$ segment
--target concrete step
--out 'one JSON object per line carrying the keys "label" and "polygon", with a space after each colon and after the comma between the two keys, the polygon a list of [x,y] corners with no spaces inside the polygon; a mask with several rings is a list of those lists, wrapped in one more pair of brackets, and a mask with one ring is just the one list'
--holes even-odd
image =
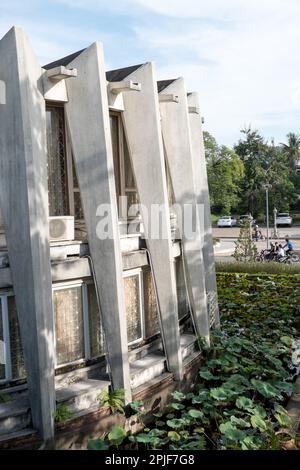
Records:
{"label": "concrete step", "polygon": [[38,432],[31,428],[26,428],[18,431],[0,435],[0,449],[4,450],[5,449],[37,449],[39,445],[39,441],[37,433]]}
{"label": "concrete step", "polygon": [[99,404],[97,398],[103,389],[107,389],[110,384],[110,381],[91,379],[85,379],[71,384],[66,387],[58,388],[56,390],[56,402],[57,406],[63,404],[67,406],[69,410],[74,412],[78,412],[82,410],[86,410]]}
{"label": "concrete step", "polygon": [[24,429],[31,425],[31,417],[30,406],[29,401],[27,397],[23,397],[4,403],[0,403],[0,436],[10,433],[19,431]]}
{"label": "concrete step", "polygon": [[130,362],[130,367],[131,387],[134,389],[138,387],[143,384],[147,383],[154,378],[162,374],[166,369],[166,359],[164,355],[160,352],[156,352],[147,355],[139,359]]}
{"label": "concrete step", "polygon": [[182,359],[184,360],[193,354],[196,350],[196,343],[195,345],[196,340],[196,336],[190,333],[183,333],[180,338],[180,343],[182,354]]}

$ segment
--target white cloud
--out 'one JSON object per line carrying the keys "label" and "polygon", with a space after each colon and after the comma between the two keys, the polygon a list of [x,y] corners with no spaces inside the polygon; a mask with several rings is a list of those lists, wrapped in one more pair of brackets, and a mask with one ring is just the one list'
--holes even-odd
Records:
{"label": "white cloud", "polygon": [[[245,123],[259,126],[268,138],[273,136],[281,142],[286,132],[300,130],[300,64],[298,49],[300,42],[300,0],[186,0],[120,0],[113,2],[103,0],[45,0],[53,6],[66,7],[66,14],[58,23],[43,17],[40,22],[31,18],[30,10],[13,19],[13,24],[20,24],[27,32],[35,50],[43,64],[98,40],[110,45],[113,57],[109,57],[105,48],[106,60],[115,65],[124,64],[125,56],[129,65],[142,60],[154,60],[157,64],[159,79],[185,76],[188,88],[199,92],[207,129],[212,131],[221,142],[231,144],[239,137],[239,130]],[[111,29],[111,34],[88,26],[88,18],[91,14],[104,15],[108,10]],[[3,13],[0,19],[0,35],[7,31],[12,16]],[[68,13],[82,17],[82,21],[73,23]],[[125,34],[122,29],[120,15],[124,15]],[[38,0],[29,0],[31,5]],[[114,14],[118,25],[114,25]],[[127,50],[124,54],[125,38]]]}

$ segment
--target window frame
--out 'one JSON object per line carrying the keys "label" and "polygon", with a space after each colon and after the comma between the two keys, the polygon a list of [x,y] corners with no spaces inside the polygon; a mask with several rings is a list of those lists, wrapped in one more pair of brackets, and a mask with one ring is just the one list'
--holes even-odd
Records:
{"label": "window frame", "polygon": [[[141,333],[141,337],[131,342],[128,342],[128,346],[131,346],[141,342],[145,340],[146,336],[145,326],[144,301],[144,294],[143,273],[143,269],[141,268],[135,268],[129,270],[123,271],[123,279],[137,275],[138,275],[139,281],[139,297],[140,311]],[[126,326],[127,324],[127,314],[126,316]]]}
{"label": "window frame", "polygon": [[5,365],[4,363],[5,371],[5,379],[0,379],[0,383],[3,384],[14,380],[12,376],[11,348],[10,340],[9,321],[8,297],[14,297],[14,292],[10,291],[0,293],[0,298],[2,318],[3,336],[4,349]]}
{"label": "window frame", "polygon": [[56,283],[52,285],[52,297],[55,291],[80,287],[81,289],[82,306],[83,324],[83,349],[84,357],[73,361],[60,364],[57,363],[56,344],[56,318],[54,306],[54,301],[53,304],[54,333],[54,347],[55,355],[54,366],[56,370],[58,370],[67,366],[79,364],[87,361],[91,358],[91,354],[89,332],[89,316],[88,307],[87,286],[87,282],[83,280],[78,280],[70,282],[62,282]]}
{"label": "window frame", "polygon": [[[120,176],[120,194],[116,195],[119,200],[119,221],[126,221],[132,217],[128,217],[127,208],[127,199],[125,199],[124,196],[127,198],[127,194],[133,192],[138,194],[137,186],[133,187],[126,187],[125,168],[125,150],[124,139],[126,139],[124,121],[123,112],[109,109],[109,117],[116,117],[118,122],[118,147],[119,165],[118,169]],[[135,182],[135,177],[133,169],[132,162],[131,163],[131,167],[133,176]],[[130,162],[131,160],[130,153],[128,148]]]}
{"label": "window frame", "polygon": [[[71,144],[69,135],[67,122],[64,103],[55,101],[45,100],[45,112],[52,108],[59,108],[63,110],[63,126],[64,148],[64,155],[66,167],[66,174],[65,178],[67,203],[67,209],[68,214],[64,214],[64,216],[74,215],[74,206],[73,183],[72,155],[71,148]],[[47,176],[48,179],[48,173]]]}

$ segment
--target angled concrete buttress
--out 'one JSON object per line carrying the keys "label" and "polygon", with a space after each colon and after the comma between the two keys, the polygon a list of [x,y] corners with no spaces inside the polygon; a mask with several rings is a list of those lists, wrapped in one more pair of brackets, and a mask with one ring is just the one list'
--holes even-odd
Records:
{"label": "angled concrete buttress", "polygon": [[205,156],[202,127],[202,120],[200,111],[198,93],[188,93],[187,99],[188,103],[192,150],[194,168],[195,184],[198,204],[204,209],[204,228],[203,257],[205,269],[206,287],[208,302],[208,307],[211,326],[219,328],[219,314],[217,294],[217,288],[215,268],[214,257],[213,238],[212,234],[211,219],[210,204]]}
{"label": "angled concrete buttress", "polygon": [[[81,195],[88,237],[89,247],[94,268],[95,282],[99,295],[102,319],[106,342],[108,359],[114,388],[124,388],[127,400],[131,400],[125,301],[122,273],[122,261],[119,236],[118,220],[109,114],[107,96],[107,89],[102,46],[98,43],[94,43],[74,59],[67,67],[77,69],[78,76],[67,80],[68,102],[65,106],[73,153]],[[112,236],[102,239],[98,237],[96,225],[100,222],[98,208],[101,204],[107,204],[110,208],[105,218]]]}
{"label": "angled concrete buttress", "polygon": [[[186,91],[183,78],[170,81],[158,82],[158,86],[160,102],[161,122],[163,141],[174,193],[175,203],[180,206],[184,229],[182,233],[183,258],[185,267],[187,288],[192,309],[194,323],[197,334],[205,338],[209,343],[209,328],[203,257],[202,252],[201,221],[196,206],[197,200],[196,196],[189,123]],[[194,234],[187,233],[185,223],[188,219],[188,210],[194,211]],[[176,98],[169,101],[165,95]]]}
{"label": "angled concrete buttress", "polygon": [[55,407],[54,374],[54,326],[53,321],[48,219],[48,202],[45,105],[41,83],[42,71],[22,30],[18,28],[12,28],[0,42],[0,79],[6,83],[6,103],[0,105],[0,189],[1,207],[6,228],[8,251],[25,360],[33,424],[38,430],[45,441],[51,444],[54,431],[53,414]]}
{"label": "angled concrete buttress", "polygon": [[[167,192],[166,177],[159,117],[159,105],[153,63],[147,63],[137,69],[126,78],[141,84],[141,91],[135,92],[123,93],[124,106],[123,121],[137,187],[141,204],[141,213],[144,223],[148,214],[148,227],[144,224],[147,231],[146,238],[147,246],[151,255],[154,279],[157,291],[163,340],[169,367],[177,379],[182,378],[182,363],[179,332],[175,273],[173,260],[169,210]],[[161,231],[164,236],[156,237],[151,237],[152,228],[150,215],[151,211],[151,205],[161,205]]]}

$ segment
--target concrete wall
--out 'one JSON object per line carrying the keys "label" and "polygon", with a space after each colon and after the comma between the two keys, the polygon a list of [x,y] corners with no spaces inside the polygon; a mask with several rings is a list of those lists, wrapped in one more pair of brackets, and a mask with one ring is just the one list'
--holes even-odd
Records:
{"label": "concrete wall", "polygon": [[189,93],[187,98],[189,110],[189,118],[191,134],[191,143],[197,201],[204,209],[204,229],[202,233],[203,239],[203,257],[205,269],[206,288],[207,292],[210,321],[212,326],[219,327],[219,314],[217,294],[217,287],[215,269],[213,241],[211,222],[211,216],[209,195],[206,166],[202,127],[202,120],[200,111],[198,93]]}
{"label": "concrete wall", "polygon": [[11,274],[13,282],[25,359],[33,422],[45,441],[51,441],[53,436],[54,386],[54,360],[53,321],[49,243],[48,236],[48,192],[47,183],[45,105],[41,83],[42,71],[22,30],[13,27],[0,42],[0,79],[6,83],[6,104],[0,104],[0,192],[1,206],[5,222]]}
{"label": "concrete wall", "polygon": [[[165,168],[158,105],[157,89],[153,64],[148,63],[133,72],[126,78],[141,84],[141,92],[123,92],[124,110],[123,117],[125,131],[137,187],[142,208],[141,213],[146,232],[146,243],[151,255],[153,272],[158,297],[162,334],[169,367],[179,379],[182,374],[182,365],[178,321],[178,312],[176,292],[176,283],[173,259],[170,225],[170,217],[167,193]],[[149,223],[146,227],[146,217],[151,211],[151,207],[155,204],[162,205],[161,228],[165,238],[154,239],[151,235],[152,229],[150,217],[148,219]]]}
{"label": "concrete wall", "polygon": [[183,229],[182,238],[183,254],[189,297],[193,312],[194,325],[198,334],[204,337],[209,341],[209,330],[205,281],[205,273],[203,260],[201,232],[203,229],[196,207],[197,201],[195,187],[193,161],[190,136],[190,132],[186,91],[183,78],[171,82],[165,89],[161,91],[159,96],[164,95],[173,95],[178,97],[178,102],[168,101],[161,100],[160,105],[162,131],[165,153],[167,159],[174,193],[175,201],[180,207],[183,215],[183,227],[187,220],[184,215],[185,206],[193,209],[194,215],[194,235],[188,234]]}
{"label": "concrete wall", "polygon": [[[76,68],[78,72],[77,78],[71,78],[67,80],[67,90],[69,102],[65,106],[74,158],[84,212],[90,252],[93,263],[95,275],[95,283],[99,296],[108,357],[114,388],[125,388],[127,400],[131,398],[128,357],[126,317],[122,271],[122,262],[119,233],[112,151],[106,81],[102,48],[99,43],[94,43],[69,64],[69,68]],[[102,204],[108,204],[110,208],[107,219],[111,232],[111,238],[101,239],[96,234],[99,217],[96,216],[98,207]]]}

